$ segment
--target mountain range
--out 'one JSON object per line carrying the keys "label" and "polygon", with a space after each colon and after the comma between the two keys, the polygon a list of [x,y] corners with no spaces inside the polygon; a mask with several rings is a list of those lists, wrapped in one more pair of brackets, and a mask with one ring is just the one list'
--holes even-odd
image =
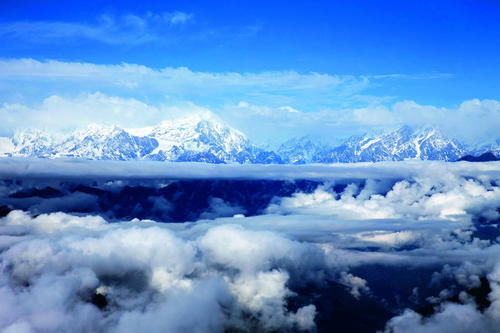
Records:
{"label": "mountain range", "polygon": [[0,142],[4,156],[14,156],[48,158],[72,158],[106,160],[152,160],[159,161],[223,163],[256,163],[265,164],[276,163],[280,164],[373,162],[390,160],[395,161],[411,159],[454,161],[467,154],[475,154],[491,151],[498,155],[500,151],[500,142],[478,147],[470,147],[453,138],[449,138],[436,128],[432,127],[414,128],[407,126],[385,133],[373,135],[352,136],[339,145],[331,145],[310,136],[294,138],[282,144],[275,150],[263,149],[254,144],[241,132],[223,124],[213,117],[195,115],[188,117],[165,121],[155,126],[145,128],[125,129],[115,126],[106,126],[94,124],[57,139],[40,130],[27,130],[16,132],[13,136]]}

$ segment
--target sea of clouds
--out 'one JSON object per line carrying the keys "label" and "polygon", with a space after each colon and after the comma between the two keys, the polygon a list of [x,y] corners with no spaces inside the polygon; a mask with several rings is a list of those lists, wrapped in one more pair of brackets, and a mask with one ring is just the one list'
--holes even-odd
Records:
{"label": "sea of clouds", "polygon": [[[214,196],[208,209],[196,222],[170,223],[134,218],[111,222],[96,208],[94,213],[53,212],[55,205],[38,215],[29,210],[13,210],[0,220],[0,329],[4,332],[139,332],[308,331],[335,329],[332,323],[340,322],[338,307],[327,313],[322,293],[358,304],[377,304],[388,313],[386,324],[365,327],[365,332],[494,332],[500,324],[500,200],[500,162],[482,163],[407,162],[325,166],[208,166],[200,164],[156,164],[151,170],[142,165],[101,162],[39,161],[7,160],[0,163],[3,181],[1,197],[28,185],[33,188],[41,179],[81,181],[90,177],[114,182],[163,178],[206,179],[222,178],[229,179],[315,179],[320,184],[308,191],[298,189],[290,195],[275,196],[260,214],[245,217],[246,211]],[[483,280],[488,285],[487,306],[481,307],[469,291],[481,286]],[[424,316],[417,309],[430,303],[433,312]],[[360,310],[356,315],[361,323],[367,314]],[[169,207],[169,202],[163,202],[156,208]]]}

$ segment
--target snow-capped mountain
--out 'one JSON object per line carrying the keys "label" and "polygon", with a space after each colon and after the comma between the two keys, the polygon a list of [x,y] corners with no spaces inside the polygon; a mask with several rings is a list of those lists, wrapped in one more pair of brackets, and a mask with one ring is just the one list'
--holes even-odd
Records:
{"label": "snow-capped mountain", "polygon": [[468,151],[466,146],[454,139],[449,138],[442,134],[438,129],[430,127],[414,129],[408,126],[403,127],[389,133],[378,136],[372,136],[366,135],[359,137],[351,137],[343,144],[334,148],[324,156],[320,157],[317,161],[326,163],[339,162],[343,163],[350,162],[380,161],[391,160],[395,161],[411,159],[430,160],[440,160],[453,161],[464,155]]}
{"label": "snow-capped mountain", "polygon": [[221,123],[215,117],[195,115],[189,117],[165,121],[154,127],[142,131],[147,137],[155,139],[159,144],[146,158],[156,160],[179,161],[194,161],[214,163],[280,163],[281,159],[275,153],[266,151],[253,145],[242,132]]}
{"label": "snow-capped mountain", "polygon": [[293,138],[280,145],[277,152],[282,158],[286,163],[297,164],[302,164],[306,163],[317,162],[318,157],[326,154],[332,148],[315,137],[309,136],[304,136],[299,138]]}
{"label": "snow-capped mountain", "polygon": [[151,153],[154,149],[158,147],[158,143],[154,138],[133,136],[124,130],[116,126],[104,126],[92,124],[85,129],[76,131],[61,142],[53,145],[53,157],[69,157],[95,159],[128,160],[142,158]]}
{"label": "snow-capped mountain", "polygon": [[190,117],[173,120],[165,121],[154,127],[146,136],[156,139],[158,143],[158,147],[151,153],[151,158],[160,160],[179,161],[192,161],[192,160],[215,163],[232,162],[247,163],[253,161],[254,157],[252,153],[254,148],[244,134],[232,128],[225,126],[213,119],[201,117],[196,115]]}
{"label": "snow-capped mountain", "polygon": [[25,130],[15,133],[11,140],[13,147],[12,155],[17,156],[27,156],[47,158],[52,156],[54,152],[53,148],[54,144],[54,139],[48,134],[39,130]]}
{"label": "snow-capped mountain", "polygon": [[161,161],[191,161],[215,163],[282,163],[281,159],[276,153],[263,150],[251,144],[244,134],[239,131],[224,125],[212,117],[192,116],[184,118],[162,122],[156,126],[148,128],[127,130],[114,126],[105,126],[93,124],[84,129],[78,130],[60,140],[56,140],[44,132],[38,131],[25,131],[17,133],[11,140],[14,146],[13,156],[23,156],[49,158],[67,157],[73,158],[122,160],[147,159]]}
{"label": "snow-capped mountain", "polygon": [[292,139],[282,144],[275,152],[257,147],[241,132],[222,123],[212,116],[196,116],[170,120],[148,128],[124,129],[114,126],[90,125],[86,128],[78,130],[65,137],[57,139],[39,130],[17,132],[10,140],[10,145],[2,144],[2,147],[14,147],[8,152],[1,152],[3,156],[23,156],[47,158],[74,158],[124,160],[189,161],[216,163],[289,163],[293,164],[312,163],[349,163],[356,162],[416,159],[453,161],[468,154],[481,153],[487,148],[498,155],[494,148],[500,147],[499,142],[489,146],[470,148],[456,140],[446,136],[436,128],[430,127],[413,129],[408,125],[384,134],[369,134],[351,137],[339,145],[329,145],[311,136],[306,136]]}
{"label": "snow-capped mountain", "polygon": [[433,160],[442,160],[453,161],[464,155],[468,150],[466,146],[454,139],[448,138],[437,129],[431,127],[416,129],[407,126],[403,127],[391,132],[379,135],[373,135],[352,136],[340,145],[329,148],[304,138],[288,141],[279,151],[283,159],[291,162],[300,161],[324,163],[337,163],[370,162],[393,160],[394,161],[410,159]]}
{"label": "snow-capped mountain", "polygon": [[495,142],[491,143],[487,143],[478,145],[475,150],[474,149],[473,155],[479,155],[487,152],[491,152],[498,157],[500,157],[500,139],[496,139]]}

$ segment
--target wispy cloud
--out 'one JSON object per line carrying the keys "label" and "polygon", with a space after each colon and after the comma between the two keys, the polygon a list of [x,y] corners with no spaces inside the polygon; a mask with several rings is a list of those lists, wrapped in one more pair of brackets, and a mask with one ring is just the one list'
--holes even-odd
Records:
{"label": "wispy cloud", "polygon": [[170,23],[175,24],[183,24],[192,19],[194,14],[188,13],[177,11],[176,11],[172,13],[166,13],[167,17],[170,17]]}
{"label": "wispy cloud", "polygon": [[[383,80],[426,79],[447,78],[449,74],[401,74],[379,75],[340,75],[313,72],[301,73],[291,70],[252,72],[197,72],[185,67],[174,67],[154,68],[133,64],[104,65],[80,62],[42,61],[29,59],[0,60],[0,80],[11,82],[22,82],[22,89],[16,91],[26,91],[29,85],[34,85],[38,92],[46,85],[61,91],[99,91],[112,95],[127,95],[135,93],[137,97],[160,95],[162,100],[167,94],[170,100],[181,99],[209,106],[229,104],[237,104],[242,100],[251,104],[279,107],[287,105],[305,111],[313,111],[330,107],[344,108],[365,106],[371,104],[379,104],[394,100],[393,96],[369,96],[364,93],[371,87],[383,84]],[[170,14],[169,20],[176,20],[177,14]],[[136,27],[141,25],[140,21],[133,23]],[[142,38],[154,38],[145,34]]]}
{"label": "wispy cloud", "polygon": [[239,33],[239,37],[251,37],[257,35],[263,28],[264,27],[260,24],[255,24],[253,25],[244,26],[241,32]]}
{"label": "wispy cloud", "polygon": [[451,73],[422,73],[408,74],[395,73],[391,74],[387,74],[369,75],[365,77],[372,79],[387,79],[408,80],[424,80],[443,79],[447,79],[455,77],[455,75]]}
{"label": "wispy cloud", "polygon": [[101,15],[93,21],[21,21],[9,22],[0,24],[0,36],[6,38],[27,40],[31,42],[50,42],[65,41],[69,39],[87,39],[109,44],[140,44],[158,40],[164,37],[165,32],[179,26],[184,25],[193,19],[194,14],[177,11],[157,14],[149,13],[141,16],[132,14],[118,16],[108,15]]}
{"label": "wispy cloud", "polygon": [[[124,127],[149,126],[172,116],[209,109],[259,143],[268,143],[286,140],[292,136],[315,133],[333,140],[375,129],[395,128],[404,124],[423,125],[436,125],[467,141],[482,140],[497,136],[496,124],[500,121],[500,104],[494,100],[469,100],[456,107],[440,108],[430,105],[422,105],[412,101],[399,101],[396,97],[367,95],[371,87],[384,84],[384,80],[411,79],[414,75],[399,74],[371,76],[337,75],[322,73],[301,73],[294,71],[240,72],[196,72],[184,67],[153,68],[134,64],[101,65],[89,63],[13,59],[0,61],[0,111],[3,121],[0,125],[1,134],[9,134],[13,129],[25,126],[36,126],[64,128],[84,126],[90,122],[115,123]],[[427,79],[438,79],[447,75],[436,75]],[[414,78],[425,79],[423,74]]]}
{"label": "wispy cloud", "polygon": [[60,92],[74,93],[84,91],[99,91],[111,95],[138,97],[164,101],[166,94],[170,101],[183,100],[210,106],[223,105],[227,103],[237,103],[242,100],[254,103],[262,103],[275,106],[287,105],[300,108],[309,103],[319,103],[330,105],[358,93],[367,87],[371,81],[365,78],[349,75],[335,75],[319,73],[299,73],[295,71],[240,72],[196,72],[184,67],[168,67],[157,69],[134,64],[102,65],[87,63],[48,61],[38,61],[30,59],[0,60],[0,80],[21,84],[23,88],[16,91],[29,91],[29,86],[38,91],[45,86]]}

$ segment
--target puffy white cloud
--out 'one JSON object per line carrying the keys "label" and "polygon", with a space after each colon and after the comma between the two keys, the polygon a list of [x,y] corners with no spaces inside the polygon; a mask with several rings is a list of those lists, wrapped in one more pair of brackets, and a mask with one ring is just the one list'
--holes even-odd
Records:
{"label": "puffy white cloud", "polygon": [[340,281],[341,283],[345,284],[351,288],[351,293],[354,297],[359,299],[360,295],[361,297],[361,292],[368,293],[370,290],[367,284],[367,281],[361,278],[345,272],[341,272],[341,276]]}
{"label": "puffy white cloud", "polygon": [[[130,222],[109,224],[98,217],[79,217],[58,213],[32,218],[24,213],[13,211],[2,222],[1,233],[18,239],[11,242],[2,254],[0,286],[4,296],[0,302],[0,327],[7,329],[30,329],[36,331],[104,330],[122,332],[134,331],[139,328],[151,331],[217,331],[232,327],[260,327],[266,330],[282,328],[313,329],[315,313],[314,306],[304,306],[293,312],[287,310],[287,298],[294,294],[288,287],[290,274],[295,274],[293,259],[304,263],[303,255],[318,256],[321,263],[322,252],[272,233],[252,231],[229,225],[214,227],[201,237],[179,237],[159,223]],[[90,302],[97,291],[106,296],[109,313],[100,311]],[[275,246],[282,246],[282,251],[274,252]],[[16,236],[20,232],[31,237]]]}
{"label": "puffy white cloud", "polygon": [[[44,99],[40,106],[32,107],[16,104],[3,104],[0,108],[0,114],[5,120],[0,127],[0,131],[6,133],[16,128],[36,128],[49,130],[55,132],[72,130],[98,121],[103,124],[113,125],[119,117],[120,125],[125,127],[136,126],[147,126],[156,121],[160,116],[160,109],[151,106],[132,98],[111,97],[100,93],[93,93],[71,98],[65,98],[55,95]],[[168,118],[169,110],[164,110],[163,117]],[[21,119],[25,119],[24,123]]]}
{"label": "puffy white cloud", "polygon": [[[297,193],[288,198],[282,198],[281,201],[270,206],[267,211],[273,213],[279,212],[334,215],[342,219],[365,219],[406,218],[414,221],[429,219],[442,219],[470,221],[472,216],[496,216],[495,212],[500,201],[500,189],[493,184],[498,178],[469,179],[449,173],[445,175],[439,173],[433,176],[419,176],[397,182],[385,193],[376,191],[376,180],[367,180],[366,186],[361,188],[354,183],[348,185],[342,193],[338,194],[330,188],[320,187],[310,194],[302,193]],[[401,241],[412,239],[411,235],[399,233],[395,236]],[[392,241],[386,237],[381,235],[372,235],[372,239],[382,241]]]}
{"label": "puffy white cloud", "polygon": [[[366,88],[370,84],[367,78],[346,75],[342,76],[316,73],[298,73],[294,71],[283,71],[252,73],[195,72],[185,67],[155,69],[144,66],[131,64],[105,65],[48,61],[43,62],[31,59],[0,60],[0,79],[9,83],[2,97],[4,103],[0,108],[0,113],[5,121],[0,131],[8,133],[17,128],[31,127],[55,129],[81,127],[90,122],[113,123],[123,127],[150,126],[179,114],[188,114],[208,108],[229,123],[246,131],[249,126],[244,126],[247,121],[259,121],[269,126],[276,118],[272,113],[291,119],[292,135],[301,133],[298,119],[308,118],[301,112],[297,112],[299,108],[313,111],[321,104],[331,104],[332,100],[345,99]],[[268,111],[254,114],[256,107],[231,107],[242,100],[269,105]],[[338,112],[315,112],[307,114],[316,125],[316,118],[338,117]],[[263,135],[267,139],[270,135],[254,127],[247,134],[256,140]]]}
{"label": "puffy white cloud", "polygon": [[[369,103],[365,106],[355,106],[331,107],[326,103],[320,108],[301,107],[308,112],[301,112],[295,109],[291,112],[288,106],[270,106],[262,103],[255,105],[245,102],[241,102],[235,106],[227,105],[225,111],[227,119],[237,127],[249,133],[257,132],[261,135],[265,135],[265,131],[271,130],[271,123],[283,133],[276,141],[282,140],[286,137],[313,134],[332,140],[347,136],[398,128],[404,125],[419,126],[435,126],[451,137],[457,138],[471,144],[482,143],[497,139],[497,129],[495,125],[500,122],[500,102],[496,100],[484,100],[475,99],[464,101],[459,106],[443,107],[439,108],[431,105],[422,105],[412,101],[406,101],[379,103]],[[258,129],[264,125],[263,131]],[[286,104],[285,100],[281,103]]]}
{"label": "puffy white cloud", "polygon": [[[186,174],[178,173],[177,177],[208,178],[223,174],[229,177],[322,179],[326,184],[312,193],[296,193],[288,198],[276,199],[264,215],[233,218],[234,208],[219,200],[211,203],[215,219],[181,224],[138,221],[109,223],[99,216],[74,216],[62,213],[44,214],[34,217],[16,210],[0,220],[0,328],[13,331],[95,331],[130,332],[139,330],[158,331],[222,331],[226,329],[259,330],[313,330],[325,305],[316,298],[334,282],[345,287],[357,303],[367,298],[382,302],[376,282],[362,272],[365,267],[401,267],[415,273],[415,279],[407,281],[410,296],[417,287],[419,299],[433,296],[439,311],[426,319],[412,310],[403,311],[387,324],[387,332],[441,332],[445,331],[488,332],[497,327],[500,313],[500,246],[496,239],[479,239],[474,233],[474,224],[481,215],[490,223],[499,217],[492,213],[499,209],[499,163],[479,164],[406,162],[341,166],[231,166],[194,166]],[[26,180],[33,176],[31,169],[50,164],[51,179],[70,175],[96,167],[101,177],[125,178],[120,185],[129,184],[143,167],[122,169],[124,164],[108,163],[82,163],[55,161],[28,163],[24,167],[11,160],[3,162],[2,174],[14,167]],[[482,312],[476,309],[473,299],[461,293],[462,305],[444,301],[462,289],[475,288],[484,276],[489,280],[491,305]],[[147,168],[148,176],[164,179],[187,165],[161,165],[161,169]],[[102,311],[91,303],[96,294],[104,295],[107,304]],[[385,278],[384,284],[398,284],[400,277],[396,274]],[[441,287],[446,284],[446,291],[429,293],[429,285]],[[157,210],[171,209],[169,202],[158,202]],[[348,185],[339,193],[332,190],[334,184]],[[420,278],[419,271],[430,270],[429,279]],[[113,188],[119,182],[109,182],[107,186]],[[414,303],[402,301],[402,308]]]}
{"label": "puffy white cloud", "polygon": [[[369,97],[360,95],[372,86],[374,81],[383,79],[377,76],[336,75],[321,73],[299,73],[294,71],[250,72],[196,72],[184,67],[167,67],[158,69],[135,64],[102,65],[90,63],[64,62],[52,60],[42,61],[31,59],[9,59],[0,61],[0,80],[8,82],[1,96],[4,102],[0,110],[4,120],[2,132],[7,133],[15,128],[30,126],[56,128],[83,126],[90,121],[107,123],[114,122],[121,126],[149,126],[180,113],[186,114],[209,109],[228,123],[245,132],[253,139],[261,143],[274,143],[290,137],[308,134],[319,135],[331,140],[338,140],[347,136],[373,130],[392,129],[405,124],[438,126],[446,132],[469,142],[485,141],[496,137],[496,125],[500,120],[500,103],[495,100],[468,100],[455,107],[440,108],[429,105],[420,105],[413,101],[395,101],[382,97]],[[168,19],[178,21],[189,16],[171,13]],[[130,17],[139,27],[140,18]]]}
{"label": "puffy white cloud", "polygon": [[446,302],[438,306],[438,311],[429,317],[423,317],[419,314],[411,310],[407,310],[402,314],[391,319],[388,323],[385,332],[397,333],[404,332],[455,332],[471,332],[482,333],[495,332],[500,324],[500,313],[499,309],[500,301],[500,265],[497,265],[492,272],[487,275],[492,291],[488,294],[488,299],[491,303],[487,309],[483,311],[478,310],[474,300],[470,299],[464,298],[464,304],[458,304]]}
{"label": "puffy white cloud", "polygon": [[427,106],[419,105],[413,102],[402,102],[394,105],[394,112],[398,118],[401,118],[400,122],[412,122],[418,124],[424,123],[429,124],[438,124],[446,133],[453,134],[466,141],[473,142],[482,142],[491,140],[492,136],[496,139],[495,128],[494,124],[500,122],[500,102],[495,100],[482,100],[474,99],[465,101],[455,108],[438,108],[431,106]]}

